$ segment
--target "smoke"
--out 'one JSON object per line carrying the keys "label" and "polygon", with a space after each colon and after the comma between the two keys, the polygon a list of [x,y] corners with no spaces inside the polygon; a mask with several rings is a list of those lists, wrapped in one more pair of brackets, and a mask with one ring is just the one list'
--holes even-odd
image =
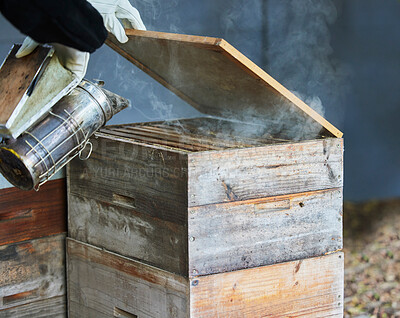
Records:
{"label": "smoke", "polygon": [[339,112],[344,113],[340,108],[346,89],[344,84],[348,74],[345,66],[333,58],[333,52],[330,42],[331,38],[329,27],[337,20],[337,10],[332,0],[304,0],[300,1],[292,0],[267,1],[268,22],[267,29],[268,48],[265,53],[265,59],[267,63],[267,71],[289,89],[293,91],[310,106],[324,117],[325,110],[322,104],[328,104]]}
{"label": "smoke", "polygon": [[167,32],[180,33],[184,33],[182,26],[182,20],[179,14],[178,14],[181,3],[181,0],[171,0],[167,1],[157,0],[146,0],[134,1],[130,0],[131,4],[138,9],[145,24],[148,30],[154,30]]}
{"label": "smoke", "polygon": [[[228,9],[223,12],[221,20],[224,26],[224,35],[236,46],[249,57],[265,68],[271,75],[322,116],[326,116],[323,103],[335,108],[335,117],[344,112],[340,107],[347,90],[344,83],[349,73],[342,64],[332,58],[333,52],[330,42],[331,38],[329,27],[337,20],[337,10],[332,0],[261,0],[250,4],[242,0],[232,0]],[[258,127],[263,126],[273,135],[295,140],[314,139],[320,134],[321,126],[308,116],[299,121],[298,110],[288,100],[283,98],[275,100],[275,105],[265,105],[265,109],[271,108],[271,111],[266,111],[261,114],[255,111],[255,105],[246,104],[241,114],[230,114],[228,110],[224,115],[230,119],[254,123],[254,135],[259,133]],[[262,52],[261,57],[257,55],[257,51]],[[253,132],[247,131],[248,136]],[[238,131],[242,134],[246,132]]]}

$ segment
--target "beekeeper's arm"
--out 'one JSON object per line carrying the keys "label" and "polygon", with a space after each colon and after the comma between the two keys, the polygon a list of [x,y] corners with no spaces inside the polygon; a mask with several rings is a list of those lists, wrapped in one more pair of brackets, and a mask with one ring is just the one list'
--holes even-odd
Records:
{"label": "beekeeper's arm", "polygon": [[0,0],[0,10],[6,18],[22,32],[28,35],[16,56],[22,57],[32,52],[39,43],[50,43],[54,45],[56,52],[63,66],[71,71],[81,79],[85,75],[89,58],[89,53],[93,52],[103,44],[107,36],[107,30],[115,35],[118,40],[124,43],[128,40],[121,24],[118,20],[119,17],[126,28],[146,29],[137,10],[131,6],[128,0],[39,0]]}

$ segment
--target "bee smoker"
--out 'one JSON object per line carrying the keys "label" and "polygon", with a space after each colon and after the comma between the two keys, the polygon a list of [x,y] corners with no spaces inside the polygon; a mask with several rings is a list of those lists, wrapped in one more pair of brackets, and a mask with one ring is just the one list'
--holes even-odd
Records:
{"label": "bee smoker", "polygon": [[87,158],[90,154],[92,145],[89,140],[90,136],[114,115],[129,105],[129,101],[90,82],[83,80],[78,86],[56,103],[48,113],[39,121],[16,138],[10,138],[4,143],[0,145],[0,171],[9,182],[20,189],[27,190],[35,189],[36,190],[76,156],[81,156],[83,149],[87,148],[88,153]]}

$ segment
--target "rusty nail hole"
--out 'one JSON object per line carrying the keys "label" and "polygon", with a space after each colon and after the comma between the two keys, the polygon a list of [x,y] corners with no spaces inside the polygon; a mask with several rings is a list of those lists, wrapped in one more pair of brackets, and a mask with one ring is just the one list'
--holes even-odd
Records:
{"label": "rusty nail hole", "polygon": [[305,204],[302,202],[300,202],[299,205],[300,207],[304,207]]}
{"label": "rusty nail hole", "polygon": [[199,280],[195,280],[192,282],[192,286],[197,286],[199,284]]}

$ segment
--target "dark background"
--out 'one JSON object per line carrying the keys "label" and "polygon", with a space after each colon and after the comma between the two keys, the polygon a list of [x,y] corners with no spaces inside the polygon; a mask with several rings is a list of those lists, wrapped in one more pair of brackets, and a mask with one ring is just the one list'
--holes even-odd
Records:
{"label": "dark background", "polygon": [[[400,2],[396,0],[233,0],[229,1],[215,0],[196,1],[192,0],[139,0],[131,1],[141,13],[144,22],[149,30],[223,37],[288,88],[300,94],[304,100],[319,110],[322,103],[325,118],[344,132],[345,144],[345,199],[359,201],[400,196],[400,148],[398,140],[398,130],[400,115]],[[133,106],[114,117],[110,123],[123,123],[195,116],[198,112],[174,96],[164,88],[107,47],[103,47],[92,55],[86,79],[103,79],[108,89],[131,99]],[[13,42],[21,42],[24,37],[0,16],[0,60],[5,57]],[[0,188],[11,186],[0,177]]]}

